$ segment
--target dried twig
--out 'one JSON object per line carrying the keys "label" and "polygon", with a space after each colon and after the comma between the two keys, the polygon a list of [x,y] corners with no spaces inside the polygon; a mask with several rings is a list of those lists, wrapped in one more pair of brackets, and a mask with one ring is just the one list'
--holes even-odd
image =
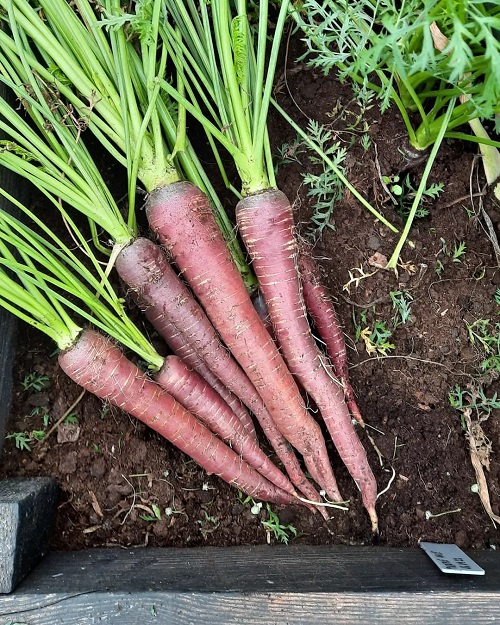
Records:
{"label": "dried twig", "polygon": [[465,410],[463,415],[467,430],[467,437],[469,441],[470,453],[471,460],[476,476],[478,488],[478,493],[484,508],[491,520],[495,523],[500,525],[500,517],[492,511],[488,487],[483,466],[483,462],[478,451],[482,446],[481,441],[477,440],[470,416],[470,410]]}

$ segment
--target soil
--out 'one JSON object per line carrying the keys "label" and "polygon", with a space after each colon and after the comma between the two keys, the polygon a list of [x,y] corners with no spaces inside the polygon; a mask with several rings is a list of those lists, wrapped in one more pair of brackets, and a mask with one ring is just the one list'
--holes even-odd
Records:
{"label": "soil", "polygon": [[[317,240],[314,249],[342,320],[348,346],[351,379],[360,409],[369,427],[360,433],[379,485],[380,534],[373,538],[357,490],[332,448],[331,458],[342,491],[350,501],[348,511],[333,511],[330,524],[299,507],[273,507],[283,526],[292,525],[298,536],[288,535],[294,544],[363,544],[375,542],[393,546],[415,546],[421,540],[459,544],[463,548],[484,548],[498,544],[498,533],[472,487],[477,482],[460,413],[450,405],[449,392],[478,383],[479,366],[484,357],[479,345],[471,343],[466,326],[479,319],[499,320],[494,295],[500,284],[500,272],[479,211],[481,200],[498,233],[500,213],[488,197],[469,197],[482,188],[475,148],[458,141],[446,141],[431,172],[430,183],[443,183],[444,190],[437,199],[427,200],[429,215],[416,221],[409,235],[413,244],[404,246],[397,274],[373,266],[373,254],[390,257],[398,238],[371,215],[347,192],[336,204],[331,223]],[[73,410],[77,423],[61,426],[47,440],[31,445],[31,451],[17,450],[12,439],[6,440],[0,477],[50,475],[57,477],[62,491],[53,548],[68,550],[102,546],[164,546],[235,545],[277,542],[277,537],[260,523],[269,516],[265,508],[256,516],[236,491],[213,476],[207,476],[197,465],[134,419],[86,394]],[[361,108],[348,87],[293,62],[297,51],[292,41],[287,72],[278,80],[277,99],[295,119],[306,123],[306,116],[330,127],[337,142],[347,148],[346,171],[350,182],[399,229],[403,226],[380,177],[408,176],[416,188],[424,167],[405,157],[405,129],[395,110],[380,115],[376,102],[352,130]],[[20,328],[12,412],[8,432],[42,431],[44,412],[53,425],[77,399],[81,391],[60,372],[51,344],[30,328]],[[287,142],[290,161],[279,166],[278,183],[294,202],[299,234],[307,236],[314,208],[302,178],[306,171],[320,172],[320,166],[309,163],[307,153],[294,152],[295,133],[272,111],[270,129],[275,152]],[[494,513],[500,514],[499,411],[495,409],[481,425],[493,448],[486,475]],[[373,328],[374,322],[383,322],[393,335],[387,340],[395,346],[384,354],[370,355],[356,329]],[[397,325],[390,292],[402,292],[411,303],[410,319]],[[49,377],[49,385],[38,391],[24,391],[20,383],[34,370]],[[490,398],[499,386],[492,375],[479,381]],[[462,241],[466,245],[464,254],[454,259],[453,252]],[[363,147],[363,135],[369,135],[370,145]]]}

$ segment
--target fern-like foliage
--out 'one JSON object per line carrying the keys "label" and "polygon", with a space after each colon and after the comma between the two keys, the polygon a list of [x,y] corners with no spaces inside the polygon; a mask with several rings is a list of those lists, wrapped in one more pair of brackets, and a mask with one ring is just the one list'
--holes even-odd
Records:
{"label": "fern-like foliage", "polygon": [[[467,101],[458,105],[450,126],[459,125],[475,117],[492,118],[500,109],[500,3],[474,0],[407,0],[305,0],[292,14],[303,32],[307,49],[301,60],[306,59],[310,65],[326,73],[336,67],[342,80],[348,78],[359,85],[368,85],[379,95],[382,111],[394,101],[401,110],[419,111],[425,125],[431,126],[433,121],[437,119],[451,99],[465,94]],[[434,22],[449,42],[441,53],[435,47],[431,29]],[[413,143],[432,143],[434,129],[427,128],[425,137],[417,135]]]}
{"label": "fern-like foliage", "polygon": [[[308,194],[316,200],[309,230],[309,234],[315,239],[320,238],[326,228],[334,229],[332,218],[336,202],[342,198],[344,190],[344,186],[334,171],[325,165],[322,159],[314,155],[308,155],[311,163],[321,166],[322,170],[319,174],[307,173],[303,176],[304,183],[309,187]],[[310,120],[307,129],[308,134],[341,172],[345,173],[344,163],[347,151],[336,139],[331,130],[313,120]]]}

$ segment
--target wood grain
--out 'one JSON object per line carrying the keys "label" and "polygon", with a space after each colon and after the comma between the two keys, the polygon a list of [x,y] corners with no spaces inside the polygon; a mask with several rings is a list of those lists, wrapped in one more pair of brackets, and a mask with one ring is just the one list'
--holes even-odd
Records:
{"label": "wood grain", "polygon": [[59,493],[59,489],[54,478],[14,478],[0,481],[0,593],[9,593],[24,578],[48,551]]}
{"label": "wood grain", "polygon": [[500,558],[496,552],[475,552],[470,555],[487,571],[484,577],[442,575],[420,549],[391,549],[372,547],[336,547],[262,547],[185,549],[91,550],[73,553],[51,553],[12,595],[3,597],[0,602],[0,624],[11,621],[33,625],[57,624],[82,625],[104,622],[113,624],[166,623],[170,625],[233,624],[245,625],[264,624],[288,625],[333,622],[339,625],[346,623],[459,623],[469,619],[476,623],[490,623],[500,618]]}
{"label": "wood grain", "polygon": [[133,593],[114,592],[86,594],[75,596],[47,596],[45,603],[26,594],[17,604],[15,611],[7,612],[2,602],[3,617],[25,625],[93,625],[102,622],[112,625],[162,625],[300,625],[326,623],[338,625],[362,623],[379,624],[428,624],[460,623],[489,624],[500,620],[500,596],[496,593],[485,593],[471,597],[459,592],[415,593],[371,593],[363,595],[356,593],[259,593],[246,595],[230,593],[199,593],[155,592]]}

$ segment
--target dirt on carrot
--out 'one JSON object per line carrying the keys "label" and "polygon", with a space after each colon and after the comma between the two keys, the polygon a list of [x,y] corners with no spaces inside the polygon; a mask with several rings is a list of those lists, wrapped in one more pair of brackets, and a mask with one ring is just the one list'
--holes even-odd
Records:
{"label": "dirt on carrot", "polygon": [[[456,543],[463,548],[498,546],[498,535],[472,488],[476,481],[459,413],[451,407],[448,395],[458,385],[465,390],[483,359],[476,343],[472,344],[466,327],[479,319],[499,320],[494,294],[500,286],[500,271],[489,242],[476,216],[480,199],[468,197],[476,148],[448,140],[440,151],[430,183],[443,183],[443,193],[426,203],[430,215],[417,220],[410,236],[415,246],[404,248],[397,277],[375,266],[390,255],[397,240],[347,194],[336,204],[332,218],[336,230],[325,228],[314,249],[326,281],[337,301],[337,309],[346,334],[351,384],[377,451],[364,432],[360,432],[380,489],[390,486],[377,502],[380,524],[379,545],[415,546],[419,540]],[[214,476],[207,476],[199,467],[142,424],[86,394],[65,424],[45,442],[30,441],[31,451],[16,449],[14,437],[6,441],[0,468],[0,477],[19,475],[56,475],[62,490],[53,548],[77,549],[89,546],[173,546],[258,544],[267,542],[264,506],[257,515],[238,493]],[[295,54],[291,42],[289,70],[277,94],[281,104],[299,121],[303,113],[335,129],[342,144],[350,145],[345,163],[350,181],[396,225],[402,224],[382,183],[389,187],[396,180],[417,184],[423,165],[411,167],[401,152],[406,132],[396,112],[380,117],[376,105],[363,114],[367,131],[347,130],[361,110],[347,87],[292,63]],[[59,369],[50,343],[24,326],[19,334],[12,413],[7,433],[43,431],[45,413],[54,424],[81,392]],[[334,511],[331,523],[298,507],[275,507],[282,525],[296,528],[297,538],[290,537],[293,544],[361,544],[373,541],[357,490],[327,438],[330,455],[343,494],[353,500],[348,511]],[[308,233],[314,209],[301,175],[308,169],[320,173],[320,167],[310,165],[295,136],[277,116],[270,128],[276,155],[281,147],[288,160],[277,168],[280,187],[293,202],[300,233]],[[493,448],[487,478],[494,513],[500,514],[500,412],[494,410],[482,427]],[[499,237],[500,212],[486,198],[484,206]],[[378,339],[369,337],[377,323],[381,343],[395,346],[382,352],[368,353]],[[40,389],[22,387],[32,373],[49,378]],[[410,319],[401,323],[401,309],[394,306],[404,293]],[[490,397],[499,386],[495,379],[483,379],[483,389]],[[366,150],[360,141],[363,133],[370,139]]]}

